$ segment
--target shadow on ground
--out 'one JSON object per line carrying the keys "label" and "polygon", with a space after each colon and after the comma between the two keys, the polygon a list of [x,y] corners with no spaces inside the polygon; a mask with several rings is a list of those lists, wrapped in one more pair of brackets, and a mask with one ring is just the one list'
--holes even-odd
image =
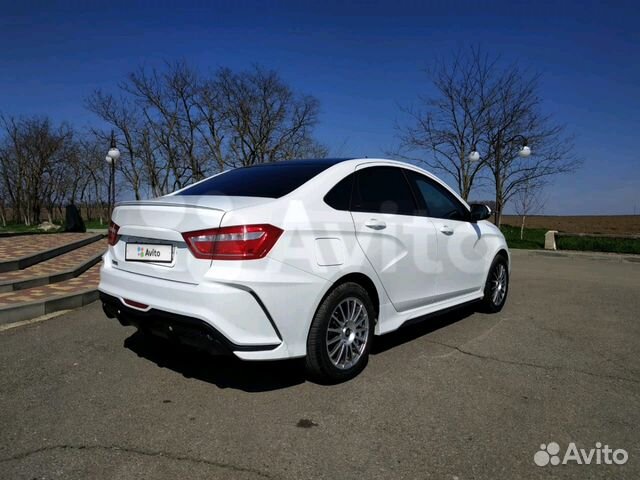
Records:
{"label": "shadow on ground", "polygon": [[372,347],[371,354],[376,355],[381,354],[401,345],[412,341],[465,319],[478,311],[472,306],[467,305],[444,313],[438,313],[429,315],[412,320],[396,331],[379,337],[375,337]]}
{"label": "shadow on ground", "polygon": [[[231,388],[249,392],[262,392],[286,388],[301,384],[308,380],[303,359],[260,362],[246,362],[230,356],[214,356],[153,336],[136,332],[125,340],[124,347],[163,368],[168,368],[188,378],[192,378],[216,385],[220,388]],[[395,332],[374,339],[371,354],[376,355],[384,354],[395,347],[415,340],[466,318],[474,313],[474,308],[465,307],[442,314],[417,319]]]}
{"label": "shadow on ground", "polygon": [[135,353],[140,357],[147,359],[162,368],[167,368],[181,374],[186,377],[200,380],[216,385],[221,388],[233,388],[248,392],[260,392],[285,388],[306,382],[304,362],[299,359],[280,361],[256,362],[244,362],[233,356],[215,356],[150,335],[136,332],[125,340],[124,346]]}

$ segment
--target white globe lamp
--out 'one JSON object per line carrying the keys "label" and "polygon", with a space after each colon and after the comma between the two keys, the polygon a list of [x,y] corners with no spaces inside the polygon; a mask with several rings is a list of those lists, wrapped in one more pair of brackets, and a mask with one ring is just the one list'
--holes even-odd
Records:
{"label": "white globe lamp", "polygon": [[529,146],[525,145],[520,149],[519,154],[519,156],[522,157],[527,157],[531,155],[531,150]]}

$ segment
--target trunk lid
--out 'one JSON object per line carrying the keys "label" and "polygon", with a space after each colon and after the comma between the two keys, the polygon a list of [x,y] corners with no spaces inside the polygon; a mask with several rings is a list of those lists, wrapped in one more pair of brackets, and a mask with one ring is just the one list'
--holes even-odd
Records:
{"label": "trunk lid", "polygon": [[[111,248],[114,268],[141,275],[194,284],[198,284],[211,266],[211,260],[198,259],[193,256],[183,239],[182,233],[219,227],[224,214],[228,211],[270,201],[273,199],[257,197],[195,196],[168,195],[164,197],[148,200],[121,202],[113,212],[113,221],[120,227],[118,233],[120,238],[117,244]],[[126,244],[148,245],[150,249],[155,245],[170,245],[172,250],[172,259],[169,263],[148,262],[133,258],[132,253],[136,249],[131,245],[128,260],[126,254]]]}

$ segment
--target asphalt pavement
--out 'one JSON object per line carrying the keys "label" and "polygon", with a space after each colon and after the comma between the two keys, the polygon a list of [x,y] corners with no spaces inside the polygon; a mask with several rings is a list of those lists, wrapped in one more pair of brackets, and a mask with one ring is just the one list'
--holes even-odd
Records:
{"label": "asphalt pavement", "polygon": [[[609,256],[546,255],[541,253],[514,252],[511,292],[504,311],[494,316],[463,309],[377,339],[369,365],[359,377],[342,385],[324,386],[307,381],[300,361],[249,363],[206,356],[147,339],[105,317],[98,302],[54,318],[0,332],[0,479],[299,479],[303,478],[360,479],[439,479],[594,478],[638,479],[640,468],[640,264]],[[543,445],[553,454],[552,442],[560,446],[559,462],[572,441],[578,449],[597,449],[590,464],[537,465],[533,458]],[[605,446],[627,452],[624,465],[595,463]],[[544,449],[537,459],[553,459]]]}

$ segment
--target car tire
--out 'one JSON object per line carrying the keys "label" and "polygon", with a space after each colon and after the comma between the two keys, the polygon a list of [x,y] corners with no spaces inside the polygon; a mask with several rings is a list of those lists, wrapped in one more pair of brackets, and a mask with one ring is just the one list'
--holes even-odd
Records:
{"label": "car tire", "polygon": [[484,290],[484,296],[480,304],[479,310],[486,313],[496,313],[502,310],[507,298],[509,287],[509,271],[507,259],[502,255],[497,255],[493,261],[489,270]]}
{"label": "car tire", "polygon": [[306,369],[310,377],[320,383],[340,383],[356,376],[366,367],[374,332],[375,318],[375,308],[366,290],[357,283],[347,282],[333,289],[322,301],[316,312],[311,325],[307,341]]}

